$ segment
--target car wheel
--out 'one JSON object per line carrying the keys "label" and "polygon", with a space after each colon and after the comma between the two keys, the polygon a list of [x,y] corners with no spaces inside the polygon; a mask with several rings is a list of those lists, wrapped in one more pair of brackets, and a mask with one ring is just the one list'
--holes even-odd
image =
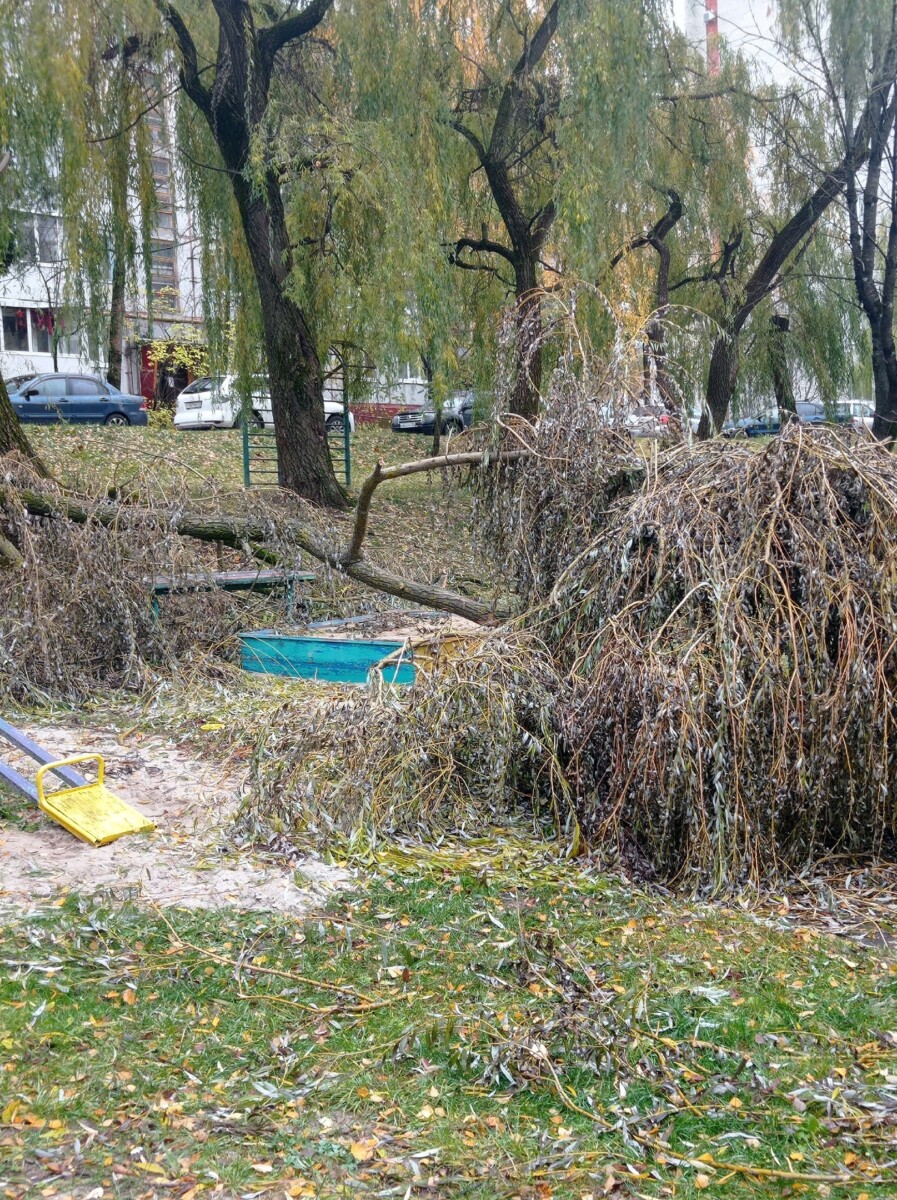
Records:
{"label": "car wheel", "polygon": [[331,433],[338,432],[343,432],[345,427],[345,421],[343,415],[334,414],[326,418],[325,425],[327,431]]}
{"label": "car wheel", "polygon": [[104,423],[109,426],[127,426],[131,423],[128,417],[122,413],[113,413],[107,416]]}
{"label": "car wheel", "polygon": [[451,419],[443,424],[442,432],[444,436],[455,436],[463,431],[463,425],[459,422]]}
{"label": "car wheel", "polygon": [[242,429],[245,422],[248,423],[248,428],[252,431],[264,430],[264,421],[261,415],[254,409],[249,415],[247,420],[241,412],[235,424],[235,428]]}

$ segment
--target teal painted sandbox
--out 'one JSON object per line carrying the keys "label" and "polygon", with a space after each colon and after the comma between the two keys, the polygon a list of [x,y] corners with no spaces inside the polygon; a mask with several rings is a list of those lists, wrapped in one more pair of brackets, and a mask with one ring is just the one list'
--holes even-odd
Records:
{"label": "teal painted sandbox", "polygon": [[[369,670],[388,656],[401,650],[404,643],[400,641],[343,639],[284,634],[269,630],[240,633],[242,667],[248,671],[347,684],[367,684]],[[389,664],[383,671],[384,681],[391,684],[409,685],[414,682],[415,669],[408,651],[406,657],[398,664]]]}

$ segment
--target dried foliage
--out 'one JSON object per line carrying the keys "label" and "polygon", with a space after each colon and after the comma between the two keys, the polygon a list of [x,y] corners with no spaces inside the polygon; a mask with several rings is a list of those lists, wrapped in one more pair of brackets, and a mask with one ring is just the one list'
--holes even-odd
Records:
{"label": "dried foliage", "polygon": [[616,374],[623,374],[618,363],[603,373],[591,364],[587,371],[572,370],[565,359],[553,375],[541,418],[534,425],[520,418],[504,417],[496,423],[501,448],[529,450],[526,461],[472,474],[477,532],[516,590],[520,605],[525,609],[546,599],[560,574],[599,533],[612,500],[639,487],[646,465],[620,420],[629,399]]}
{"label": "dried foliage", "polygon": [[571,565],[542,614],[542,628],[569,688],[569,702],[558,723],[569,753],[568,774],[586,836],[634,852],[663,876],[692,876],[719,886],[800,866],[829,851],[879,853],[895,825],[894,785],[897,586],[897,462],[883,448],[822,431],[808,432],[797,427],[758,452],[748,445],[707,445],[668,453],[638,495],[614,508],[600,537]]}
{"label": "dried foliage", "polygon": [[385,687],[354,691],[334,690],[309,705],[307,698],[287,702],[271,713],[260,735],[253,767],[257,790],[248,818],[256,832],[310,836],[331,846],[335,835],[344,838],[409,831],[457,828],[468,820],[477,826],[490,811],[502,817],[513,807],[559,822],[566,811],[561,773],[551,751],[555,676],[549,659],[527,638],[504,631],[418,646],[416,652],[421,665],[410,704],[399,690]]}
{"label": "dried foliage", "polygon": [[[251,554],[226,551],[220,562],[213,548],[179,536],[172,530],[172,514],[183,510],[186,498],[171,491],[154,497],[148,489],[135,498],[130,492],[95,498],[116,510],[115,520],[108,526],[95,521],[82,524],[58,516],[42,517],[29,514],[18,493],[36,488],[46,498],[63,497],[57,486],[45,480],[36,481],[26,466],[12,458],[0,464],[0,534],[23,558],[21,566],[0,568],[0,696],[37,703],[55,699],[78,703],[110,689],[141,689],[161,674],[181,669],[185,658],[210,653],[207,670],[223,657],[235,657],[236,645],[232,636],[247,621],[246,603],[220,591],[170,596],[162,600],[163,620],[155,619],[152,603],[152,580],[160,575],[177,580],[189,575],[252,564]],[[207,496],[204,511],[214,515],[227,498],[224,494]]]}
{"label": "dried foliage", "polygon": [[560,823],[573,811],[586,843],[603,861],[621,863],[638,873],[720,890],[794,871],[824,855],[881,853],[894,833],[894,688],[897,681],[897,461],[880,446],[831,432],[795,428],[759,450],[750,444],[718,443],[668,449],[639,467],[619,436],[609,432],[591,441],[591,460],[608,453],[608,466],[573,464],[557,446],[587,444],[553,416],[535,435],[537,462],[505,473],[503,552],[514,566],[529,607],[513,634],[497,630],[439,672],[424,674],[407,701],[395,696],[354,698],[313,714],[279,713],[277,739],[266,744],[262,806],[307,829],[438,828],[469,813],[472,804],[516,810],[525,796]]}

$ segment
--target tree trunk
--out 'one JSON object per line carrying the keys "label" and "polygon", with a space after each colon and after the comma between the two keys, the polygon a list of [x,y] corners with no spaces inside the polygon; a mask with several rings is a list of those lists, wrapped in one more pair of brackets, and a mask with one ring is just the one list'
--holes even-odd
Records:
{"label": "tree trunk", "polygon": [[727,417],[737,381],[739,365],[739,350],[737,337],[722,332],[715,340],[710,361],[706,394],[706,406],[702,414],[697,434],[698,439],[707,439],[721,429]]}
{"label": "tree trunk", "polygon": [[33,470],[42,478],[49,478],[49,472],[33,449],[22,428],[10,401],[4,380],[0,374],[0,457],[13,452],[17,452],[27,459]]}
{"label": "tree trunk", "polygon": [[787,337],[790,327],[790,321],[786,316],[775,314],[770,318],[769,343],[769,361],[780,424],[785,425],[788,421],[796,420],[796,409],[790,368],[787,359]]}
{"label": "tree trunk", "polygon": [[323,374],[313,335],[303,312],[285,292],[291,254],[279,184],[272,170],[266,176],[266,195],[261,195],[242,175],[233,177],[233,188],[258,287],[263,322],[270,392],[275,428],[280,486],[295,491],[315,504],[346,508],[346,496],[336,480],[327,442],[323,402]]}
{"label": "tree trunk", "polygon": [[427,354],[422,354],[421,358],[427,389],[427,400],[436,413],[431,445],[431,456],[436,458],[441,452],[441,404],[437,407],[434,396],[433,380],[434,374],[431,357]]}
{"label": "tree trunk", "polygon": [[108,358],[107,381],[115,387],[121,389],[122,376],[124,315],[125,310],[126,266],[123,253],[116,248],[112,272],[108,334]]}
{"label": "tree trunk", "polygon": [[281,485],[317,504],[345,508],[348,500],[336,480],[326,439],[323,404],[323,374],[311,325],[306,315],[287,292],[293,261],[277,171],[268,163],[258,184],[250,181],[248,168],[254,139],[266,126],[272,74],[278,52],[308,36],[326,16],[333,0],[310,0],[296,12],[288,5],[286,16],[265,27],[257,28],[255,7],[244,0],[212,0],[218,24],[218,45],[213,78],[206,84],[195,43],[175,5],[164,5],[165,17],[178,41],[181,59],[180,79],[186,93],[204,116],[229,174],[256,280],[262,316]]}
{"label": "tree trunk", "polygon": [[538,416],[542,375],[542,344],[541,293],[537,285],[537,264],[531,255],[518,252],[518,261],[515,267],[515,379],[511,403],[511,412],[531,420]]}

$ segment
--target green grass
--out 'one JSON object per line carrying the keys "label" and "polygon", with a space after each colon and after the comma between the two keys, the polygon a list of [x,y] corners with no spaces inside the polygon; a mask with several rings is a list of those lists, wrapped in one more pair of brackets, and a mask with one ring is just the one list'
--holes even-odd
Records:
{"label": "green grass", "polygon": [[[98,1186],[114,1197],[270,1194],[329,1197],[353,1194],[502,1197],[665,1196],[894,1196],[897,1174],[879,1165],[894,1158],[895,1022],[897,979],[894,963],[877,952],[798,928],[781,929],[721,908],[668,904],[516,849],[506,857],[461,848],[407,866],[407,859],[382,862],[368,888],[336,900],[328,916],[303,923],[266,915],[100,910],[71,898],[59,908],[18,916],[0,934],[0,1056],[3,1104],[0,1144],[0,1196],[81,1196]],[[731,1170],[738,1165],[791,1172],[792,1180]],[[799,1176],[850,1176],[845,1184]]]}
{"label": "green grass", "polygon": [[[496,837],[481,844],[383,851],[356,893],[337,898],[326,916],[302,923],[272,915],[101,908],[78,896],[32,912],[0,911],[0,1198],[143,1198],[245,1195],[560,1198],[832,1196],[838,1200],[897,1196],[897,1145],[897,973],[892,952],[745,913],[628,891],[573,864],[558,865],[530,842]],[[239,434],[52,427],[31,432],[62,483],[96,492],[115,484],[206,493],[242,485]],[[465,503],[420,475],[379,490],[372,521],[371,556],[405,554],[414,569],[473,576],[484,569],[465,538]],[[223,705],[216,682],[163,714],[178,736],[215,718],[252,722],[258,681]],[[367,427],[354,437],[356,483],[374,464],[418,457],[428,442]],[[6,792],[0,795],[0,828],[29,824],[29,807]]]}
{"label": "green grass", "polygon": [[[29,438],[56,476],[69,486],[94,492],[114,486],[124,489],[139,477],[142,488],[151,480],[163,493],[167,487],[186,486],[195,496],[202,496],[212,488],[237,489],[243,486],[241,433],[237,430],[177,431],[172,427],[114,428],[59,424],[28,427]],[[387,463],[396,463],[427,456],[431,447],[431,437],[395,434],[388,428],[359,424],[351,440],[353,484],[356,489],[381,456]],[[389,491],[400,496],[416,496],[426,489],[426,481],[418,476],[399,481]]]}

